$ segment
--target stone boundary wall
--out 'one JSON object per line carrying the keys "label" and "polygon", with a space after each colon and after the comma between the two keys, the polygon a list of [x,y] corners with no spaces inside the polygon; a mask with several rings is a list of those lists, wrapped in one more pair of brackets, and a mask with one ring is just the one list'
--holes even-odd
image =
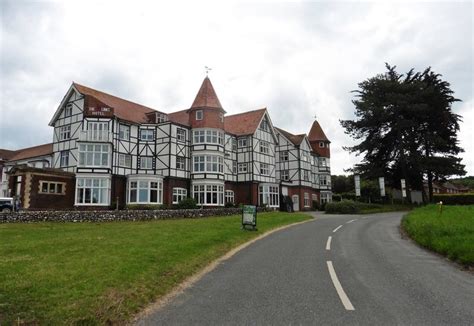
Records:
{"label": "stone boundary wall", "polygon": [[[213,216],[225,216],[241,214],[242,208],[216,208],[214,209],[184,209],[162,210],[136,210],[80,211],[25,211],[17,213],[0,213],[0,223],[19,223],[42,222],[74,222],[78,223],[85,222],[102,222],[125,221],[143,221],[172,219],[195,218],[201,218]],[[257,212],[271,211],[269,209],[257,207]]]}

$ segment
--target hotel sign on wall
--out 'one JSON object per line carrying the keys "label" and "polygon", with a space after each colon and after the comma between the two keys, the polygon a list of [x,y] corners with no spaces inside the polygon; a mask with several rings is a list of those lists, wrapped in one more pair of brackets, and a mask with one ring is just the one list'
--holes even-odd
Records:
{"label": "hotel sign on wall", "polygon": [[87,116],[106,117],[113,117],[113,109],[108,107],[96,107],[92,106],[87,108]]}

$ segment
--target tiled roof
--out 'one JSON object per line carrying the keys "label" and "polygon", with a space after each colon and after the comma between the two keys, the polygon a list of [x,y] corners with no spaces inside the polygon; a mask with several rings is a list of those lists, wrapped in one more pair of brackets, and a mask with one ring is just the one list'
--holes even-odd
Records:
{"label": "tiled roof", "polygon": [[0,149],[0,160],[8,160],[12,157],[17,153],[17,151],[2,149]]}
{"label": "tiled roof", "polygon": [[192,108],[199,108],[203,107],[212,108],[223,109],[210,80],[207,76],[203,81],[201,86],[191,107]]}
{"label": "tiled roof", "polygon": [[276,127],[274,128],[278,130],[278,131],[295,145],[300,145],[306,135],[304,134],[295,135],[288,132],[280,128]]}
{"label": "tiled roof", "polygon": [[318,121],[316,119],[313,124],[310,130],[308,137],[309,141],[329,141],[321,127]]}
{"label": "tiled roof", "polygon": [[167,114],[168,115],[168,119],[172,122],[180,124],[187,126],[189,126],[189,117],[188,110],[180,110],[182,111],[178,111]]}
{"label": "tiled roof", "polygon": [[154,112],[155,110],[150,108],[127,100],[102,92],[79,84],[74,82],[73,84],[76,89],[84,95],[89,96],[98,101],[114,109],[114,114],[119,118],[128,121],[138,123],[147,123],[146,113]]}
{"label": "tiled roof", "polygon": [[225,116],[224,121],[224,128],[226,132],[233,134],[237,136],[246,135],[250,135],[254,133],[258,127],[261,120],[266,111],[266,108],[262,108],[264,109],[255,110],[233,115]]}
{"label": "tiled roof", "polygon": [[49,144],[45,144],[18,150],[15,155],[11,157],[9,161],[13,161],[27,159],[41,156],[52,155],[53,151],[53,144],[51,143],[47,143]]}

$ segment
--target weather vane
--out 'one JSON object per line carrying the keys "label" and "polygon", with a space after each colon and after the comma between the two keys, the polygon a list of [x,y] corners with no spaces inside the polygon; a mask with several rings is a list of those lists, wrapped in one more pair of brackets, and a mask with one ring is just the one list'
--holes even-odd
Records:
{"label": "weather vane", "polygon": [[316,121],[317,119],[317,115],[315,113],[314,118]]}
{"label": "weather vane", "polygon": [[208,76],[209,71],[210,71],[213,69],[207,66],[205,66],[206,76]]}

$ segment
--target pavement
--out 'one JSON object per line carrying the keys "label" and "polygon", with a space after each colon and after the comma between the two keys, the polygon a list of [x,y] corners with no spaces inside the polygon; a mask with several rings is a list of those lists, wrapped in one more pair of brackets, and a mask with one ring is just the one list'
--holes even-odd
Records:
{"label": "pavement", "polygon": [[219,265],[213,270],[161,308],[148,314],[137,321],[137,325],[474,325],[474,276],[444,259],[417,246],[410,240],[402,238],[399,229],[400,221],[404,213],[395,212],[369,215],[318,215],[314,221],[294,226],[272,234],[247,247]]}

